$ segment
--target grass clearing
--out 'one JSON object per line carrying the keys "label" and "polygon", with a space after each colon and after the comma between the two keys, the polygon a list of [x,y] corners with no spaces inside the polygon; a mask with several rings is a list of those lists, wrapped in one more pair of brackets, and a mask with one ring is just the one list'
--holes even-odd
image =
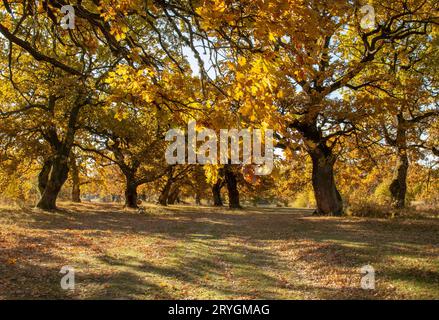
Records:
{"label": "grass clearing", "polygon": [[[0,208],[0,298],[61,299],[439,299],[439,219],[433,219],[385,219],[314,217],[309,210],[278,208],[252,208],[236,211],[206,207],[174,206],[164,208],[148,205],[145,214],[122,210],[117,205],[85,203],[78,205],[62,203],[60,212],[49,213],[28,209]],[[367,291],[360,288],[360,267],[367,263],[376,269],[376,290]],[[76,287],[74,291],[65,291],[60,288],[60,268],[65,265],[74,266],[76,273]]]}

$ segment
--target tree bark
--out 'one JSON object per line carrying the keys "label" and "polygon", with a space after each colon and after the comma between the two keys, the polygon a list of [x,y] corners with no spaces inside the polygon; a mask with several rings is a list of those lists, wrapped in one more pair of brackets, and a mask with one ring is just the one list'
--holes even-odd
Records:
{"label": "tree bark", "polygon": [[[45,134],[47,140],[51,145],[56,154],[52,159],[51,169],[47,181],[46,185],[39,201],[37,207],[44,210],[53,210],[57,209],[56,202],[58,195],[62,187],[68,178],[69,168],[68,161],[73,144],[77,127],[77,122],[81,108],[88,103],[88,99],[84,99],[83,95],[79,95],[70,112],[65,135],[63,139],[59,139],[56,127],[50,127]],[[55,106],[56,98],[51,95],[48,102],[48,108],[53,111]],[[42,176],[42,181],[45,179]]]}
{"label": "tree bark", "polygon": [[392,182],[389,187],[389,190],[391,194],[391,206],[397,209],[401,209],[405,207],[406,203],[407,177],[409,165],[409,161],[407,151],[407,129],[410,124],[410,122],[405,119],[402,113],[398,113],[395,118],[396,122],[396,138],[393,140],[387,133],[386,136],[389,143],[394,146],[397,154],[397,161]]}
{"label": "tree bark", "polygon": [[225,173],[225,179],[228,191],[229,203],[229,208],[235,209],[237,208],[241,208],[240,204],[239,193],[237,186],[238,185],[236,175],[226,164]]}
{"label": "tree bark", "polygon": [[52,166],[46,186],[40,200],[37,205],[38,208],[45,210],[56,210],[56,201],[59,193],[62,187],[66,181],[68,177],[69,168],[68,165],[68,157],[64,156],[57,156],[53,161]]}
{"label": "tree bark", "polygon": [[75,203],[81,203],[81,197],[80,184],[78,183],[73,183],[72,188],[71,197],[71,201]]}
{"label": "tree bark", "polygon": [[137,209],[138,207],[138,203],[137,184],[131,179],[127,179],[126,187],[125,192],[125,207],[130,208]]}
{"label": "tree bark", "polygon": [[341,216],[343,212],[343,204],[341,196],[337,189],[334,177],[334,172],[335,156],[331,154],[325,154],[317,149],[311,155],[313,165],[312,174],[312,183],[317,206],[318,213],[322,215],[328,215]]}
{"label": "tree bark", "polygon": [[71,197],[71,201],[75,203],[79,203],[81,202],[80,195],[80,181],[79,170],[78,166],[74,157],[73,156],[70,162],[71,164],[71,170],[72,186]]}
{"label": "tree bark", "polygon": [[332,148],[327,145],[327,138],[323,137],[321,130],[318,129],[316,125],[316,119],[311,119],[310,123],[297,124],[296,127],[301,133],[304,139],[306,149],[312,160],[312,183],[317,206],[317,211],[319,215],[326,215],[341,216],[343,213],[343,203],[342,198],[336,186],[334,175],[334,166],[336,161],[336,157],[333,153]]}
{"label": "tree bark", "polygon": [[169,195],[171,190],[172,182],[169,178],[168,180],[163,188],[158,201],[160,205],[166,206],[168,203]]}
{"label": "tree bark", "polygon": [[405,207],[405,203],[407,187],[407,177],[409,165],[409,162],[406,150],[399,150],[398,154],[398,158],[392,183],[390,185],[390,190],[392,201],[392,206],[395,208],[400,209]]}
{"label": "tree bark", "polygon": [[177,186],[169,195],[167,200],[167,204],[168,204],[172,205],[176,203],[178,199],[180,190],[179,189]]}
{"label": "tree bark", "polygon": [[214,206],[218,206],[219,207],[223,206],[223,202],[221,198],[221,191],[223,182],[222,181],[218,179],[218,180],[212,187],[212,192],[214,204]]}
{"label": "tree bark", "polygon": [[199,206],[200,204],[201,206],[201,197],[199,192],[196,192],[195,197],[195,204]]}
{"label": "tree bark", "polygon": [[52,166],[52,161],[53,160],[49,159],[45,161],[41,170],[38,176],[38,187],[40,194],[41,197],[44,192],[45,188],[46,188],[50,173]]}

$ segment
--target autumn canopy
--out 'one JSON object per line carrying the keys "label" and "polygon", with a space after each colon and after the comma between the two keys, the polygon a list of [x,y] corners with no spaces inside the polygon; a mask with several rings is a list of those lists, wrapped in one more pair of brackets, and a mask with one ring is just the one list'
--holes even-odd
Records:
{"label": "autumn canopy", "polygon": [[[315,207],[320,215],[342,215],[353,207],[372,203],[400,210],[415,201],[426,205],[437,204],[439,198],[438,91],[439,42],[437,0],[358,1],[267,0],[157,1],[124,0],[40,1],[29,0],[15,1],[3,0],[0,4],[0,187],[2,199],[31,203],[44,210],[56,209],[58,199],[83,200],[98,197],[107,201],[124,201],[127,207],[137,208],[142,201],[156,201],[163,205],[193,200],[219,206],[226,200],[230,207],[264,203]],[[270,176],[256,176],[253,165],[229,163],[204,164],[169,164],[165,161],[166,133],[171,129],[186,128],[189,121],[196,121],[198,130],[244,129],[274,130],[275,168]],[[67,15],[65,6],[69,6],[71,25],[60,25]]]}

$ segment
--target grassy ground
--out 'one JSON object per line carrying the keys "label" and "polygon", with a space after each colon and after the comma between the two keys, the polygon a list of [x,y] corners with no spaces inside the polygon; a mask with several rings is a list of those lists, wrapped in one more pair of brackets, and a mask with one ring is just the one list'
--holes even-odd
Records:
{"label": "grassy ground", "polygon": [[[145,299],[247,299],[396,299],[428,298],[439,299],[439,219],[407,220],[382,220],[378,219],[313,217],[309,211],[289,209],[248,209],[240,211],[202,207],[175,206],[164,209],[148,207],[145,214],[120,210],[116,205],[85,204],[77,205],[63,204],[61,212],[47,213],[34,210],[0,209],[0,299],[16,298]],[[376,269],[376,289],[367,291],[360,288],[360,268],[368,263]],[[76,287],[74,291],[60,290],[60,268],[65,265],[73,266],[76,271]]]}

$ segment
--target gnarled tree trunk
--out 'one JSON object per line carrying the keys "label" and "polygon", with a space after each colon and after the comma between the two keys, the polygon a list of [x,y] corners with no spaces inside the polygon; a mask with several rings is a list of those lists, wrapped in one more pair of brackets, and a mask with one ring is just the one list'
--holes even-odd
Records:
{"label": "gnarled tree trunk", "polygon": [[[69,114],[67,130],[63,139],[59,139],[57,129],[56,127],[50,127],[47,132],[46,136],[48,141],[51,145],[56,154],[52,158],[50,174],[48,176],[46,185],[39,201],[37,207],[44,210],[56,210],[56,200],[61,189],[68,177],[69,167],[68,161],[73,144],[77,127],[77,122],[81,108],[85,106],[90,101],[82,95],[79,95]],[[55,106],[56,98],[52,96],[49,99],[48,108],[53,111]],[[44,178],[45,177],[41,177],[43,182]]]}
{"label": "gnarled tree trunk", "polygon": [[296,127],[301,133],[304,138],[306,149],[312,160],[312,183],[317,206],[318,215],[328,215],[341,216],[343,213],[343,203],[341,195],[337,189],[334,174],[334,166],[336,161],[336,157],[333,153],[332,148],[327,145],[327,138],[324,138],[321,131],[315,126],[316,120],[316,119],[307,124],[298,124]]}
{"label": "gnarled tree trunk", "polygon": [[169,205],[175,204],[178,200],[180,191],[178,187],[175,187],[170,193],[167,200],[167,204],[171,204]]}
{"label": "gnarled tree trunk", "polygon": [[398,158],[392,183],[390,185],[390,189],[392,201],[392,206],[398,209],[405,208],[405,203],[407,187],[407,175],[409,166],[409,162],[406,150],[398,150]]}
{"label": "gnarled tree trunk", "polygon": [[49,159],[45,161],[41,170],[38,176],[38,186],[40,194],[41,197],[44,192],[45,188],[46,188],[50,173],[52,165],[52,161],[53,160]]}
{"label": "gnarled tree trunk", "polygon": [[172,184],[172,180],[168,179],[168,180],[163,188],[158,200],[159,204],[165,206],[168,204],[168,200],[171,189]]}
{"label": "gnarled tree trunk", "polygon": [[201,197],[199,192],[197,191],[195,195],[195,204],[197,205],[201,205]]}
{"label": "gnarled tree trunk", "polygon": [[137,209],[138,207],[138,201],[137,186],[136,182],[132,179],[128,178],[126,182],[125,195],[125,207],[130,208]]}
{"label": "gnarled tree trunk", "polygon": [[75,203],[79,203],[81,202],[80,195],[80,181],[79,170],[78,166],[74,157],[72,157],[71,162],[71,172],[72,184],[71,197],[71,201]]}
{"label": "gnarled tree trunk", "polygon": [[409,166],[409,161],[407,151],[407,127],[409,123],[404,117],[402,113],[399,113],[396,117],[397,122],[397,126],[396,139],[392,142],[397,151],[397,161],[394,174],[393,180],[389,188],[391,195],[391,203],[393,207],[397,209],[401,209],[405,207],[406,203],[407,179],[408,170]]}
{"label": "gnarled tree trunk", "polygon": [[228,191],[229,204],[229,208],[235,209],[237,208],[241,208],[240,203],[237,179],[235,174],[228,165],[226,165],[224,173],[225,175],[225,179]]}
{"label": "gnarled tree trunk", "polygon": [[404,117],[402,113],[399,113],[396,117],[397,124],[396,139],[392,141],[394,146],[397,151],[397,161],[394,173],[393,180],[389,188],[391,195],[391,204],[395,209],[400,209],[405,207],[406,194],[407,188],[407,177],[409,165],[409,161],[407,151],[407,127],[409,123]]}
{"label": "gnarled tree trunk", "polygon": [[81,197],[80,184],[76,182],[73,182],[71,196],[71,201],[75,203],[81,203]]}
{"label": "gnarled tree trunk", "polygon": [[218,206],[219,207],[223,206],[223,202],[221,198],[221,191],[223,184],[222,180],[217,179],[219,180],[212,186],[212,191],[214,206]]}
{"label": "gnarled tree trunk", "polygon": [[66,181],[68,177],[69,168],[68,165],[68,156],[58,156],[53,159],[52,166],[46,186],[40,200],[37,205],[38,208],[45,210],[52,210],[56,209],[56,201],[59,193],[62,187]]}
{"label": "gnarled tree trunk", "polygon": [[312,183],[316,200],[318,213],[322,215],[329,215],[340,216],[343,212],[343,204],[341,196],[337,189],[334,177],[334,172],[335,156],[331,154],[325,154],[319,150],[315,150],[311,155],[313,165],[312,174]]}

